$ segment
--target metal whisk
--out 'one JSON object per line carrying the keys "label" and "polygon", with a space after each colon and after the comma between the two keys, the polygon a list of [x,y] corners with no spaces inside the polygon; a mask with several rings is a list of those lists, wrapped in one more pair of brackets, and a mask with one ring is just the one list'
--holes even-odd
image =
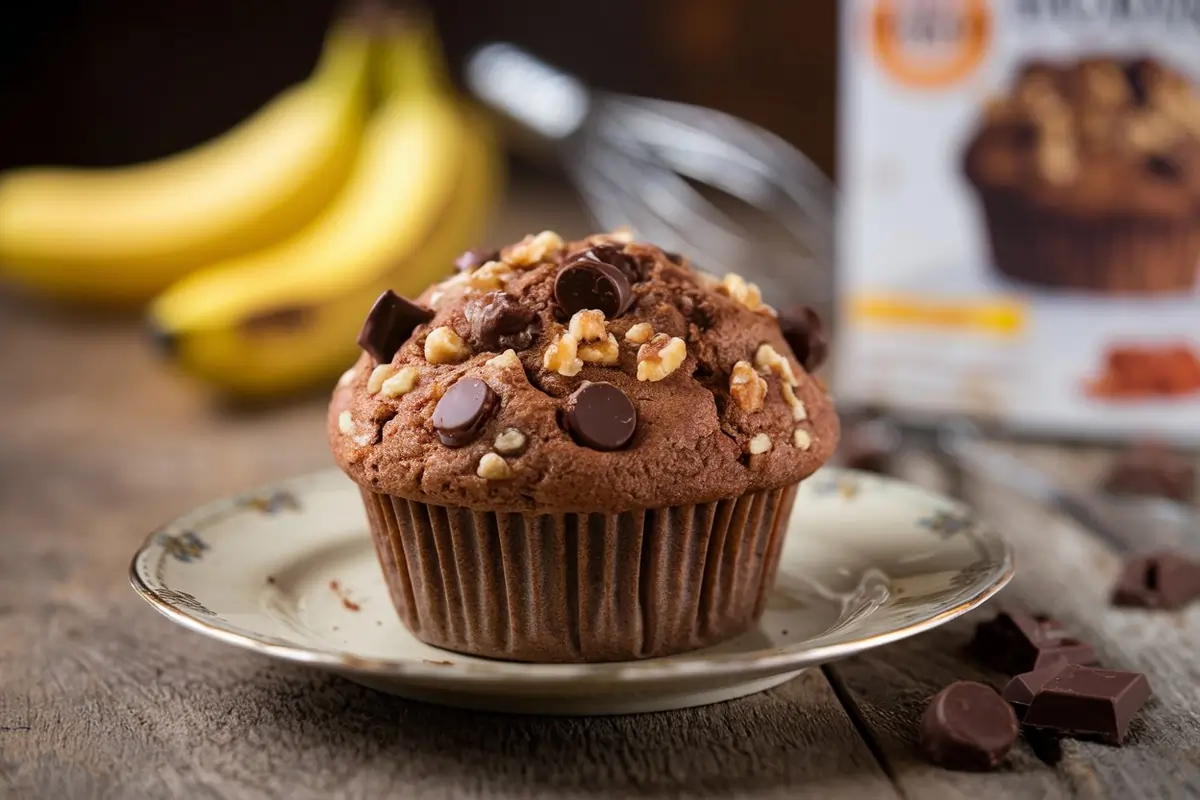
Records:
{"label": "metal whisk", "polygon": [[494,43],[478,48],[466,64],[466,83],[477,97],[552,148],[601,230],[629,226],[639,238],[687,255],[697,266],[717,274],[733,270],[759,284],[769,302],[784,305],[803,302],[828,315],[833,303],[834,191],[830,180],[804,155],[778,137],[754,125],[720,112],[687,104],[599,92],[510,44]]}

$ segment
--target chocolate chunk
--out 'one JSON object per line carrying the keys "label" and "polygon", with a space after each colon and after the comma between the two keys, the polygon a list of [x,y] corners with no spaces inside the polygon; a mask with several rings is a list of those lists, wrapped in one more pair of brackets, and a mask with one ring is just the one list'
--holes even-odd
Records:
{"label": "chocolate chunk", "polygon": [[1139,106],[1147,105],[1149,98],[1149,74],[1153,67],[1153,62],[1147,59],[1138,59],[1126,63],[1123,67],[1124,74],[1135,104]]}
{"label": "chocolate chunk", "polygon": [[536,311],[503,291],[492,291],[481,297],[467,302],[464,312],[470,325],[469,341],[476,351],[500,351],[511,348],[519,351],[529,347],[538,333],[540,326]]}
{"label": "chocolate chunk", "polygon": [[828,357],[828,341],[824,331],[824,327],[817,312],[809,306],[798,306],[784,310],[779,316],[779,323],[786,341],[805,370],[811,373],[821,366]]}
{"label": "chocolate chunk", "polygon": [[993,620],[978,625],[970,649],[977,658],[994,669],[1013,675],[1029,672],[1047,667],[1059,662],[1071,664],[1095,664],[1098,660],[1095,651],[1091,646],[1069,636],[1061,623],[1043,615],[1031,615],[1015,609],[1002,610]]}
{"label": "chocolate chunk", "polygon": [[495,392],[483,381],[471,378],[464,378],[453,384],[438,402],[433,414],[432,420],[440,440],[448,447],[461,447],[474,440],[497,405],[498,398]]}
{"label": "chocolate chunk", "polygon": [[684,257],[678,253],[664,250],[662,251],[665,258],[672,263],[678,266],[683,264]]}
{"label": "chocolate chunk", "polygon": [[1183,166],[1180,161],[1174,158],[1158,154],[1151,154],[1146,157],[1144,162],[1147,172],[1154,177],[1169,182],[1177,182],[1183,179]]}
{"label": "chocolate chunk", "polygon": [[590,309],[600,309],[607,319],[613,319],[623,313],[629,306],[633,298],[630,282],[621,269],[585,256],[569,262],[559,270],[554,284],[555,299],[568,317],[581,310]]}
{"label": "chocolate chunk", "polygon": [[1017,741],[1019,731],[1018,722],[1012,709],[994,689],[977,682],[959,681],[947,686],[934,697],[921,718],[920,745],[931,762],[950,769],[980,771],[995,769]]}
{"label": "chocolate chunk", "polygon": [[408,301],[391,290],[387,290],[381,294],[368,314],[357,339],[358,345],[379,363],[390,363],[397,351],[419,325],[429,321],[434,317],[434,311]]}
{"label": "chocolate chunk", "polygon": [[1002,692],[1003,699],[1010,703],[1013,707],[1018,719],[1023,719],[1032,700],[1045,684],[1060,673],[1068,665],[1064,662],[1060,661],[1047,667],[1019,675],[1011,679]]}
{"label": "chocolate chunk", "polygon": [[1112,604],[1118,606],[1171,610],[1181,609],[1200,597],[1200,563],[1180,554],[1168,552],[1133,557],[1126,560],[1111,595]]}
{"label": "chocolate chunk", "polygon": [[1122,744],[1127,733],[1130,721],[1151,695],[1151,689],[1144,675],[1140,673],[1072,665],[1068,665],[1041,688],[1032,700],[1023,722],[1032,728],[1047,729],[1080,738],[1093,738],[1113,744]]}
{"label": "chocolate chunk", "polygon": [[1185,503],[1191,502],[1194,493],[1195,479],[1193,467],[1190,460],[1173,453],[1162,443],[1153,441],[1142,441],[1134,444],[1117,456],[1103,484],[1105,490],[1114,494],[1162,497]]}
{"label": "chocolate chunk", "polygon": [[471,249],[466,251],[457,258],[454,263],[457,269],[461,272],[470,272],[488,262],[499,260],[500,256],[500,250]]}
{"label": "chocolate chunk", "polygon": [[626,446],[632,438],[637,424],[637,412],[631,400],[618,387],[606,382],[586,382],[568,397],[565,408],[565,416],[567,427],[576,441],[593,449],[605,451],[617,450]]}

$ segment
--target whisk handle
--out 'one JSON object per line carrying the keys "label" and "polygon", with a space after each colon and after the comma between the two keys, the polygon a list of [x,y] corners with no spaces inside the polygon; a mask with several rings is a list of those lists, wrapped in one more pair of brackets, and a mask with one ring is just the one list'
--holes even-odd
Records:
{"label": "whisk handle", "polygon": [[557,69],[510,43],[497,42],[483,45],[469,54],[465,67],[465,78],[468,86],[477,97],[492,108],[545,138],[557,141],[569,138],[582,127],[591,107],[591,96],[584,84],[572,76]]}

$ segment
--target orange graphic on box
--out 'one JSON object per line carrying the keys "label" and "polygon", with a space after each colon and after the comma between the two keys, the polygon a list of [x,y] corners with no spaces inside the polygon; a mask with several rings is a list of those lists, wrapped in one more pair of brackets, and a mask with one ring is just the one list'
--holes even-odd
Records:
{"label": "orange graphic on box", "polygon": [[873,52],[884,71],[893,79],[908,86],[922,88],[940,88],[960,82],[972,74],[982,62],[992,39],[992,18],[988,0],[875,0],[870,17],[870,34]]}

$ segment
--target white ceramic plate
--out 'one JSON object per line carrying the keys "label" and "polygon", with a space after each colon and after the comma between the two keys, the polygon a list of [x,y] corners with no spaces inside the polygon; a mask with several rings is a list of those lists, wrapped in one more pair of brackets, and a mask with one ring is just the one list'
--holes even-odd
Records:
{"label": "white ceramic plate", "polygon": [[828,467],[801,485],[774,589],[760,624],[732,641],[692,653],[637,662],[575,665],[530,665],[470,657],[424,645],[406,631],[392,608],[376,561],[357,488],[337,470],[324,471],[205,505],[152,534],[133,558],[130,580],[138,593],[166,617],[197,632],[277,658],[332,670],[376,689],[422,701],[480,709],[529,713],[612,714],[672,709],[727,700],[776,686],[808,667],[858,653],[935,627],[976,607],[1002,588],[1013,575],[1012,556],[1006,544],[958,503],[901,482]]}

